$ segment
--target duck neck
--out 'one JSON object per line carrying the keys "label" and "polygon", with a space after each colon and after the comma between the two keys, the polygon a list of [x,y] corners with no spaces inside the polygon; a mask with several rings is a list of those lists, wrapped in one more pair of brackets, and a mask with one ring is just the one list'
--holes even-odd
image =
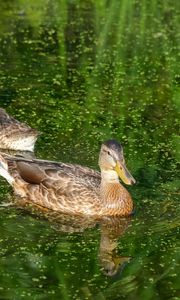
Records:
{"label": "duck neck", "polygon": [[112,170],[101,170],[101,185],[113,184],[117,184],[118,183],[119,185],[119,179],[117,174],[116,171]]}
{"label": "duck neck", "polygon": [[106,171],[107,170],[101,170],[101,179],[100,192],[101,198],[106,209],[120,209],[120,208],[124,209],[130,196],[127,190],[120,184],[119,179],[117,174],[114,170],[110,170]]}
{"label": "duck neck", "polygon": [[119,189],[123,188],[123,187],[119,182],[118,176],[116,172],[114,170],[110,170],[106,171],[107,170],[101,170],[101,182],[100,189],[101,199],[103,200],[104,204],[107,203],[105,204],[111,203],[113,206],[117,200],[119,191]]}

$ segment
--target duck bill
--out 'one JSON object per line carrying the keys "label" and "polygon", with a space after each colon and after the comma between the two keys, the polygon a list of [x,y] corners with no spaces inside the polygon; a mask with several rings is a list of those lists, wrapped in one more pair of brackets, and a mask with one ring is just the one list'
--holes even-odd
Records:
{"label": "duck bill", "polygon": [[126,167],[125,164],[119,161],[118,160],[115,167],[115,171],[116,171],[118,175],[125,184],[130,185],[134,184],[136,182],[135,180],[131,174]]}

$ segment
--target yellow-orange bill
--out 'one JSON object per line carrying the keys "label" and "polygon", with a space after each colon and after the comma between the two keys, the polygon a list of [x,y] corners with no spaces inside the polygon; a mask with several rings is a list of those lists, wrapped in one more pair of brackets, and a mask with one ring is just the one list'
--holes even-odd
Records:
{"label": "yellow-orange bill", "polygon": [[132,175],[131,174],[128,170],[125,165],[126,164],[120,161],[117,161],[116,165],[114,169],[123,182],[129,185],[131,185],[135,183],[136,182]]}

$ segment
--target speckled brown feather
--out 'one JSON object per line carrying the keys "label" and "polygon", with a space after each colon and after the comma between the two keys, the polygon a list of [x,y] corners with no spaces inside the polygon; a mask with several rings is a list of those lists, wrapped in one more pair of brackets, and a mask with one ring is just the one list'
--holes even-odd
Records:
{"label": "speckled brown feather", "polygon": [[34,129],[24,123],[22,123],[18,121],[12,117],[8,115],[4,109],[0,108],[0,147],[1,149],[5,149],[33,151],[35,142],[36,142],[39,133]]}

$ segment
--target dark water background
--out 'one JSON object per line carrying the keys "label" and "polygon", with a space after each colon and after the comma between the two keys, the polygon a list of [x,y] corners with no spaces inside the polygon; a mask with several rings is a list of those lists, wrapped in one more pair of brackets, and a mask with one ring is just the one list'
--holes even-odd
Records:
{"label": "dark water background", "polygon": [[96,169],[100,144],[104,139],[115,138],[122,142],[128,167],[137,181],[137,185],[129,188],[136,206],[136,212],[128,227],[117,234],[115,244],[110,240],[110,261],[117,261],[122,265],[114,276],[106,276],[102,266],[101,255],[102,236],[110,236],[115,229],[113,224],[86,227],[86,223],[74,232],[69,224],[65,228],[45,219],[18,209],[3,206],[10,200],[11,189],[1,178],[0,195],[0,299],[68,299],[89,299],[106,300],[127,299],[178,300],[180,251],[179,238],[179,225],[180,221],[178,167],[179,155],[179,130],[178,123],[180,102],[179,75],[179,1],[117,0],[110,1],[102,0],[55,0],[51,1],[37,0],[0,0],[0,105],[19,120],[27,123],[42,132],[36,146],[36,155],[42,158],[82,164]]}

